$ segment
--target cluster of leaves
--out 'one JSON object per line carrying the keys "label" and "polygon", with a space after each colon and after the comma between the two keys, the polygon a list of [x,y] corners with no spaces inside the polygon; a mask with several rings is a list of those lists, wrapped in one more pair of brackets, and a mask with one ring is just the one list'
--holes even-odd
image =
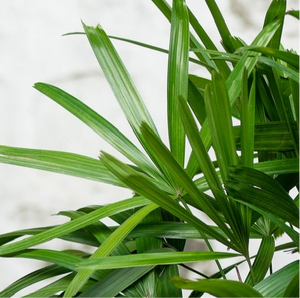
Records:
{"label": "cluster of leaves", "polygon": [[[128,164],[105,152],[97,159],[70,153],[0,146],[0,162],[46,170],[75,176],[128,188],[135,192],[132,198],[103,206],[90,206],[74,211],[63,211],[58,214],[68,217],[70,221],[54,227],[42,227],[8,233],[0,236],[0,253],[1,257],[28,258],[51,262],[49,266],[33,272],[17,281],[0,292],[0,296],[8,297],[37,282],[53,277],[58,279],[25,297],[112,297],[116,296],[135,297],[182,297],[182,289],[192,289],[191,297],[200,297],[206,292],[216,296],[229,297],[297,297],[299,272],[298,262],[292,262],[276,272],[271,270],[275,252],[287,249],[297,251],[299,244],[299,197],[292,198],[289,193],[292,188],[298,190],[299,57],[295,52],[285,50],[280,43],[285,16],[289,15],[299,18],[299,12],[286,10],[286,0],[274,0],[268,9],[263,27],[251,44],[247,45],[243,40],[232,36],[214,0],[206,1],[220,34],[224,51],[218,49],[183,0],[173,1],[172,7],[164,0],[151,0],[171,23],[170,45],[168,50],[126,40],[168,54],[167,118],[169,137],[169,146],[163,143],[146,107],[109,37],[99,24],[96,28],[82,25],[96,58],[144,152],[140,150],[113,125],[78,99],[58,88],[44,83],[35,84],[36,89],[63,107],[92,129],[128,159]],[[179,265],[188,268],[187,263],[214,260],[219,270],[209,277],[200,271],[197,282],[179,277]],[[58,239],[87,245],[94,248],[93,254],[78,250],[61,251],[33,248],[53,239]],[[248,264],[249,272],[244,281],[227,280],[226,274],[243,262]],[[186,239],[203,239],[208,251],[184,251]],[[209,72],[210,79],[189,74],[189,63],[195,63]],[[261,240],[256,255],[250,255],[249,244],[253,238]],[[290,242],[280,246],[275,246],[275,238],[283,234],[289,235]],[[215,252],[211,240],[224,244],[231,252]],[[218,260],[233,258],[231,266],[223,268]],[[110,217],[117,226],[107,226],[101,220]],[[186,138],[193,150],[186,160]],[[216,159],[212,159],[208,152],[213,147]],[[239,124],[233,127],[233,118],[237,119]],[[203,220],[203,213],[210,221]],[[23,236],[30,236],[19,240]]]}

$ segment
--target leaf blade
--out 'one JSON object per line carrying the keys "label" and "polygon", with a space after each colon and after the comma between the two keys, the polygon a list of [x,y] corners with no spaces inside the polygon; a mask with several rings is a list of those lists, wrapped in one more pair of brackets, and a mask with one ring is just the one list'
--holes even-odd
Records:
{"label": "leaf blade", "polygon": [[189,23],[188,12],[184,0],[174,1],[173,2],[171,21],[171,31],[169,51],[168,70],[168,85],[167,94],[168,116],[168,125],[169,139],[171,151],[174,155],[178,162],[182,165],[184,164],[185,149],[185,135],[179,115],[178,106],[178,96],[181,95],[187,100],[188,94],[188,72],[189,50]]}
{"label": "leaf blade", "polygon": [[218,259],[232,257],[236,257],[240,255],[236,254],[227,253],[211,252],[176,252],[172,251],[170,252],[146,253],[127,256],[119,256],[107,258],[98,258],[97,260],[93,260],[83,261],[79,266],[79,268],[91,268],[95,270],[105,269],[134,267],[156,265],[166,265],[200,261],[214,260]]}

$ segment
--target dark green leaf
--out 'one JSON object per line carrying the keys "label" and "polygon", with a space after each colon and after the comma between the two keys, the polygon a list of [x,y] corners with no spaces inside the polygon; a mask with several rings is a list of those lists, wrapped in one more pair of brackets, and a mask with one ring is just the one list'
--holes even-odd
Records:
{"label": "dark green leaf", "polygon": [[[264,236],[261,243],[256,257],[251,269],[245,281],[245,283],[250,284],[248,285],[253,286],[262,280],[263,280],[267,272],[270,268],[274,253],[275,249],[275,244],[274,237],[272,236]],[[254,278],[255,280],[252,279]]]}
{"label": "dark green leaf", "polygon": [[280,25],[279,29],[276,33],[272,38],[269,44],[269,47],[278,49],[280,45],[283,27],[284,20],[286,9],[286,0],[273,0],[270,5],[266,15],[264,23],[264,27],[266,26],[275,20],[279,20],[280,21]]}
{"label": "dark green leaf", "polygon": [[299,21],[299,10],[290,10],[285,13],[288,15],[290,15],[298,19]]}
{"label": "dark green leaf", "polygon": [[257,170],[237,166],[239,167],[230,167],[229,179],[225,184],[226,188],[232,196],[234,198],[248,203],[257,206],[258,208],[277,216],[294,225],[299,226],[299,211],[293,200],[291,198],[276,180],[265,174]]}
{"label": "dark green leaf", "polygon": [[172,214],[179,218],[188,222],[205,234],[212,235],[221,242],[231,247],[233,245],[222,236],[205,224],[199,219],[186,210],[178,204],[175,200],[171,198],[156,187],[151,182],[146,176],[139,173],[130,168],[113,157],[106,153],[103,153],[102,160],[109,169],[121,180],[137,193],[143,194],[148,198]]}
{"label": "dark green leaf", "polygon": [[299,271],[290,282],[287,287],[283,295],[283,297],[298,297],[299,295]]}
{"label": "dark green leaf", "polygon": [[109,274],[98,282],[93,285],[79,295],[79,297],[113,297],[117,295],[117,294],[125,289],[155,267],[156,266],[144,266],[146,267],[134,268],[123,268],[125,269],[114,270]]}
{"label": "dark green leaf", "polygon": [[208,122],[214,149],[216,154],[220,171],[223,181],[226,181],[228,174],[227,172],[229,165],[238,165],[238,159],[236,151],[235,141],[232,124],[232,118],[230,110],[230,105],[227,87],[223,76],[219,73],[213,72],[211,88],[208,85],[205,91],[205,96],[204,96]]}
{"label": "dark green leaf", "polygon": [[215,296],[220,297],[263,297],[259,292],[248,285],[237,281],[225,280],[210,279],[204,280],[192,281],[177,277],[172,280],[175,285],[183,289],[190,289],[208,293]]}

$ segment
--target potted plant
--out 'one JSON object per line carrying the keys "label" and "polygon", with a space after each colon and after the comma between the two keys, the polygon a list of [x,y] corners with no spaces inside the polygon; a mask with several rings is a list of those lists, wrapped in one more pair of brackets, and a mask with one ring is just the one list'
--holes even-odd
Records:
{"label": "potted plant", "polygon": [[[206,2],[221,36],[223,50],[219,50],[206,33],[199,21],[182,0],[174,0],[171,6],[163,0],[153,0],[154,5],[171,21],[170,48],[165,50],[130,40],[125,41],[168,53],[167,117],[169,144],[164,144],[152,119],[130,76],[107,34],[101,26],[91,27],[83,24],[83,29],[97,60],[144,152],[138,148],[110,122],[78,99],[57,87],[43,83],[35,83],[35,88],[70,112],[121,153],[129,162],[123,162],[105,151],[97,159],[72,153],[0,146],[0,162],[57,172],[107,183],[132,190],[132,198],[103,206],[88,206],[72,211],[61,211],[69,220],[56,226],[27,229],[0,235],[0,256],[42,260],[51,264],[20,279],[0,292],[0,297],[10,297],[29,286],[52,277],[57,278],[25,297],[182,297],[182,288],[191,290],[190,297],[200,297],[205,293],[220,297],[293,297],[298,295],[299,266],[297,261],[288,264],[276,272],[271,269],[278,251],[287,250],[297,253],[299,245],[299,196],[290,197],[289,192],[294,188],[298,193],[299,161],[298,155],[299,89],[299,56],[294,52],[285,49],[281,42],[284,19],[291,16],[299,18],[299,11],[286,11],[286,0],[273,0],[266,14],[263,27],[249,46],[241,39],[232,36],[215,1],[211,0]],[[93,254],[83,250],[57,250],[36,247],[54,239],[84,244],[93,248]],[[210,276],[189,267],[190,262],[214,261],[218,269]],[[185,244],[187,239],[200,239],[206,246],[205,250],[186,251]],[[210,78],[189,74],[189,62],[207,70]],[[198,278],[194,281],[180,276],[179,267],[195,272]],[[251,254],[249,247],[253,239],[261,241],[255,254]],[[245,278],[239,276],[238,265],[246,263],[248,268]],[[290,239],[281,245],[276,245],[276,239],[284,233]],[[110,217],[117,225],[108,227],[103,220]],[[227,277],[230,271],[236,271],[236,280]],[[214,243],[221,243],[225,249],[216,250]],[[192,150],[188,157],[186,150],[188,142]],[[231,263],[225,267],[221,261],[225,259]],[[208,153],[212,147],[215,157]]]}

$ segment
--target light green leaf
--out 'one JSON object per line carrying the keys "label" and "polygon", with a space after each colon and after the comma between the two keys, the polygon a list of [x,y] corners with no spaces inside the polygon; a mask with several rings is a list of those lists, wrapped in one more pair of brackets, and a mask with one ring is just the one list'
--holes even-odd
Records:
{"label": "light green leaf", "polygon": [[62,236],[77,230],[94,223],[101,219],[106,217],[117,213],[121,211],[127,210],[132,208],[144,206],[149,204],[149,200],[141,197],[135,197],[108,205],[101,208],[74,220],[55,227],[49,230],[47,230],[38,234],[16,242],[5,245],[0,247],[0,255],[3,255],[17,252],[26,249],[26,248],[40,244]]}
{"label": "light green leaf", "polygon": [[130,141],[115,127],[109,122],[93,110],[73,96],[58,88],[45,83],[37,83],[33,86],[41,92],[56,102],[67,110],[91,128],[102,138],[135,164],[148,173],[157,176],[158,172],[142,152]]}
{"label": "light green leaf", "polygon": [[82,257],[85,257],[89,255],[80,251],[70,251],[72,250],[66,251],[62,251],[46,249],[28,249],[20,252],[17,252],[9,255],[9,257],[26,258],[30,259],[34,259],[55,264],[73,271],[75,271],[76,264],[80,263],[82,259]]}
{"label": "light green leaf", "polygon": [[299,68],[299,55],[286,51],[284,51],[268,47],[246,46],[248,47],[241,48],[236,51],[236,53],[237,53],[249,50],[261,53],[266,56],[269,56],[283,61],[287,63],[296,68]]}
{"label": "light green leaf", "polygon": [[238,157],[236,151],[235,141],[232,124],[232,118],[230,110],[230,105],[228,93],[225,81],[222,74],[214,72],[213,71],[211,88],[208,84],[204,96],[208,122],[214,149],[216,154],[218,163],[223,181],[226,181],[228,174],[228,169],[229,165],[238,165]]}
{"label": "light green leaf", "polygon": [[168,70],[168,89],[167,93],[168,115],[168,125],[169,139],[171,151],[178,162],[183,166],[185,154],[185,133],[179,116],[178,107],[178,96],[181,95],[186,101],[188,96],[188,71],[189,49],[189,23],[188,12],[184,0],[180,0],[178,1],[173,1],[171,24],[171,31],[169,51]]}
{"label": "light green leaf", "polygon": [[299,272],[299,261],[295,261],[291,263],[282,268],[266,278],[256,285],[254,286],[254,290],[255,289],[261,293],[264,297],[284,297],[283,295],[288,286],[291,281]]}
{"label": "light green leaf", "polygon": [[129,74],[108,36],[99,24],[96,28],[87,26],[83,24],[84,29],[96,57],[108,82],[110,85],[112,90],[115,94],[116,98],[135,134],[143,147],[156,165],[160,168],[161,166],[152,156],[152,152],[148,149],[146,140],[143,137],[140,132],[140,126],[142,122],[147,123],[158,136],[158,133],[152,119]]}
{"label": "light green leaf", "polygon": [[[257,53],[248,51],[244,53],[226,81],[231,106],[234,104],[237,98],[241,91],[243,71],[242,71],[245,67],[249,76],[255,66],[257,62]],[[274,21],[265,27],[257,36],[254,40],[251,45],[256,46],[262,46],[262,47],[266,46],[277,31],[280,25],[279,21]]]}
{"label": "light green leaf", "polygon": [[206,3],[210,11],[215,22],[219,32],[222,39],[222,43],[227,52],[231,52],[231,53],[235,51],[235,47],[232,41],[232,36],[227,25],[221,12],[219,9],[215,0],[207,0]]}
{"label": "light green leaf", "polygon": [[[207,33],[204,29],[200,24],[199,22],[192,12],[189,9],[189,15],[190,23],[195,31],[195,32],[200,39],[203,43],[205,47],[206,48],[196,49],[200,51],[203,49],[217,50],[217,48],[212,41]],[[226,63],[225,61],[211,61],[214,62],[218,71],[222,72],[225,77],[229,76],[230,71],[229,67]],[[214,67],[212,70],[215,69]]]}
{"label": "light green leaf", "polygon": [[180,252],[170,251],[168,252],[158,252],[138,254],[126,256],[105,257],[101,258],[97,258],[97,260],[90,260],[82,261],[79,265],[79,270],[84,268],[96,270],[135,267],[155,265],[161,265],[176,264],[192,262],[196,262],[221,259],[225,258],[236,257],[240,255],[236,254],[217,252]]}
{"label": "light green leaf", "polygon": [[119,103],[128,121],[137,135],[139,135],[139,128],[142,122],[145,122],[157,133],[155,126],[128,72],[114,47],[109,38],[101,26],[99,25],[95,28],[83,24],[84,29],[98,62]]}
{"label": "light green leaf", "polygon": [[283,297],[297,297],[299,294],[299,271],[290,282],[287,287],[283,295]]}
{"label": "light green leaf", "polygon": [[299,83],[299,72],[291,68],[284,65],[285,64],[279,63],[279,62],[267,57],[260,56],[259,58],[258,56],[258,61],[275,69],[284,74],[284,76],[285,76],[293,80],[298,83]]}
{"label": "light green leaf", "polygon": [[264,23],[264,27],[266,26],[275,20],[279,21],[280,25],[280,26],[276,33],[272,38],[268,46],[272,48],[276,48],[277,49],[280,47],[283,28],[284,20],[286,9],[286,0],[273,0],[270,5],[266,14]]}
{"label": "light green leaf", "polygon": [[70,175],[83,178],[111,184],[119,186],[123,186],[101,163],[99,159],[95,159],[81,155],[64,152],[32,149],[19,148],[4,146],[0,146],[0,162],[5,163],[22,166],[64,174]]}

